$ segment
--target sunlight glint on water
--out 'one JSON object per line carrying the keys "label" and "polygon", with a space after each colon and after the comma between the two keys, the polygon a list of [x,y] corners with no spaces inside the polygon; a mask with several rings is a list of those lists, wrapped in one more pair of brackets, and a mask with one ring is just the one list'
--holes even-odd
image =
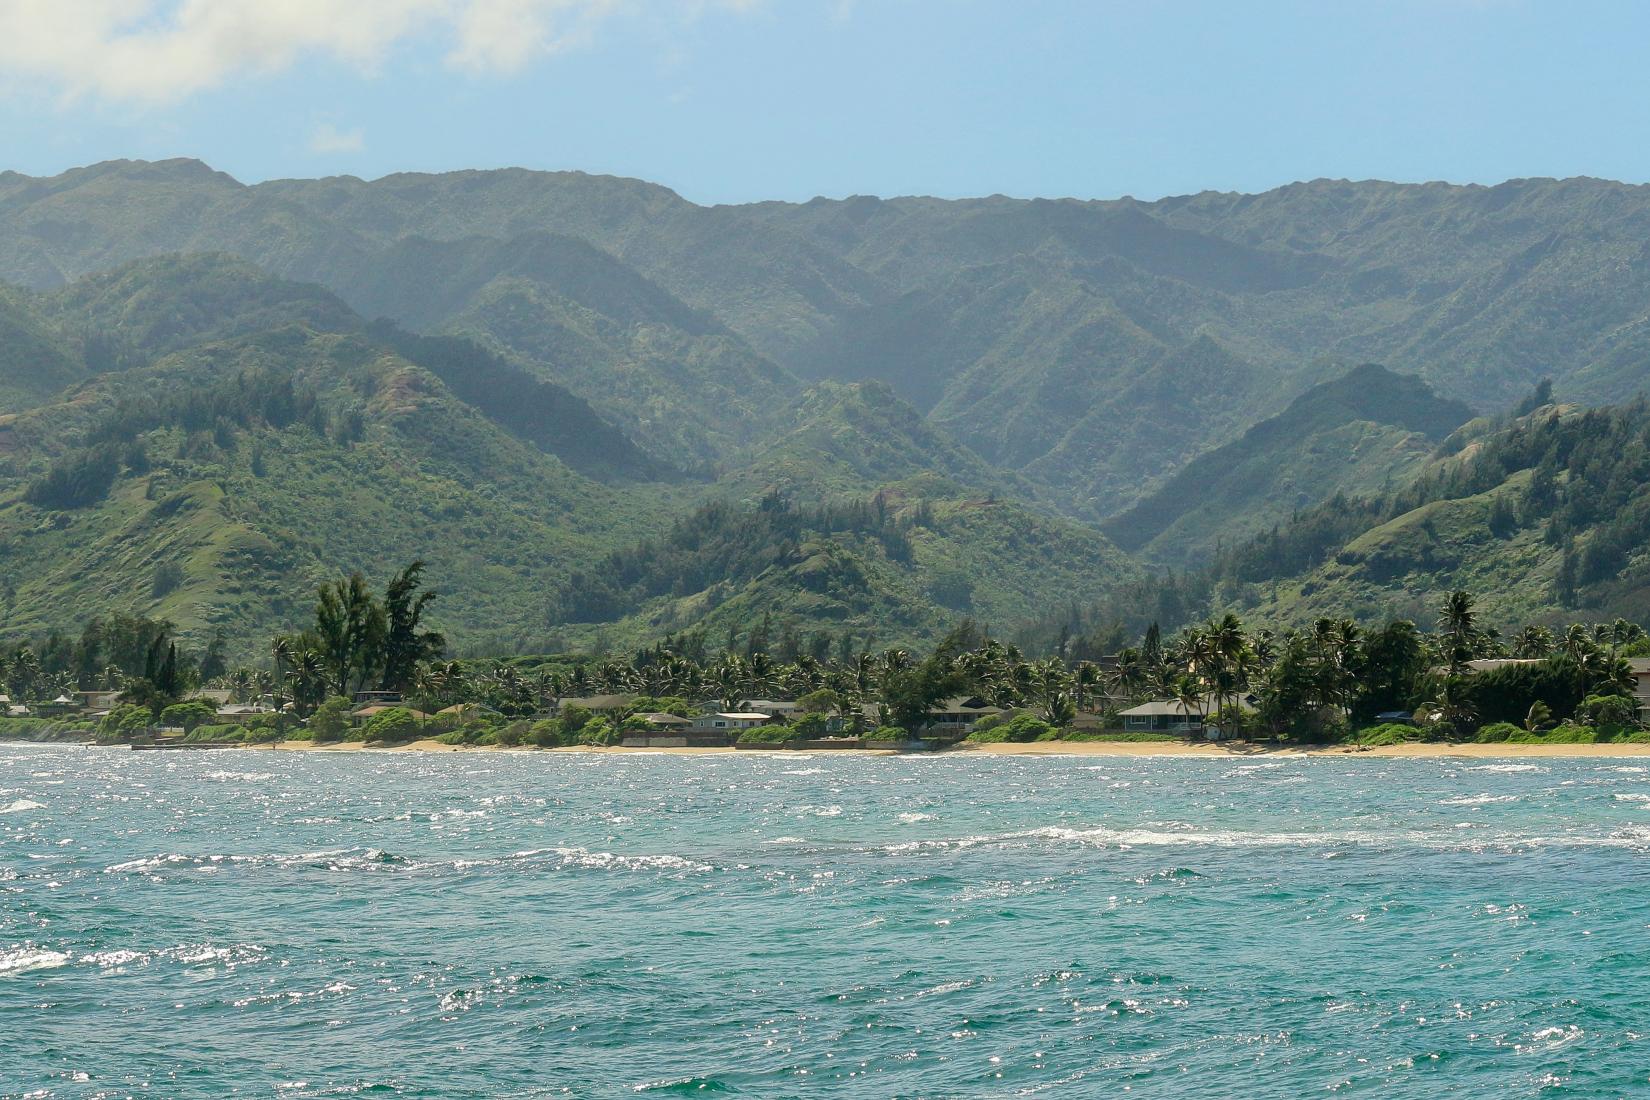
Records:
{"label": "sunlight glint on water", "polygon": [[1024,758],[856,758],[738,755],[147,753],[8,745],[0,762],[0,1096],[317,1096],[786,1095],[967,1097],[1356,1095],[1622,1096],[1650,1089],[1650,770],[1632,760],[1455,761]]}

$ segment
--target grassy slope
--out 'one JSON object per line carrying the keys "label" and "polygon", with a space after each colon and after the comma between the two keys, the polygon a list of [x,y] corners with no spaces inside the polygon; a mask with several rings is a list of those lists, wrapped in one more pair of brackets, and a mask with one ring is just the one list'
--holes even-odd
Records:
{"label": "grassy slope", "polygon": [[[228,449],[168,427],[144,436],[153,470],[123,476],[106,501],[95,507],[52,513],[17,500],[25,475],[40,468],[53,446],[20,455],[0,509],[0,544],[15,567],[3,617],[8,635],[76,625],[89,615],[114,607],[166,613],[193,635],[218,626],[241,642],[303,617],[317,583],[353,567],[379,578],[403,562],[422,556],[448,593],[440,616],[460,640],[544,635],[547,596],[574,566],[591,561],[616,538],[638,538],[657,525],[673,490],[658,486],[619,491],[588,481],[456,400],[435,377],[349,336],[307,334],[279,360],[340,404],[364,392],[365,435],[347,445],[302,426],[237,430]],[[19,435],[58,443],[48,425],[87,423],[120,386],[160,385],[197,376],[203,357],[219,372],[269,360],[267,345],[253,340],[171,357],[154,367],[90,384],[78,396],[78,406],[41,408],[20,418]],[[150,588],[156,567],[165,560],[183,566],[183,586],[157,599]],[[264,472],[252,472],[255,453]]]}
{"label": "grassy slope", "polygon": [[1424,465],[1439,442],[1471,416],[1462,403],[1438,398],[1422,381],[1368,364],[1300,395],[1281,413],[1249,429],[1241,437],[1195,459],[1148,498],[1102,526],[1125,549],[1141,552],[1149,559],[1180,567],[1206,559],[1218,545],[1248,538],[1288,518],[1291,512],[1339,493],[1371,494],[1404,482]]}

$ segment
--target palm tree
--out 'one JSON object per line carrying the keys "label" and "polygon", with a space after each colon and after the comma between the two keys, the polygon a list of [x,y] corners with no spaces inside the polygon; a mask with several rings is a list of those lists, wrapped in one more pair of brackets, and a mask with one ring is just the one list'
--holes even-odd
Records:
{"label": "palm tree", "polygon": [[1122,649],[1117,655],[1116,663],[1110,674],[1111,689],[1117,695],[1128,701],[1137,700],[1146,687],[1148,680],[1146,667],[1138,650],[1131,647]]}
{"label": "palm tree", "polygon": [[1204,701],[1205,697],[1204,688],[1197,678],[1183,673],[1174,680],[1171,697],[1180,705],[1188,725],[1194,715],[1201,721],[1206,718]]}
{"label": "palm tree", "polygon": [[1083,660],[1078,663],[1072,673],[1072,691],[1075,708],[1079,711],[1087,711],[1096,694],[1100,693],[1103,683],[1103,675],[1098,665],[1091,661]]}
{"label": "palm tree", "polygon": [[1474,657],[1478,635],[1473,597],[1463,590],[1456,590],[1446,597],[1437,622],[1447,674],[1452,677],[1462,675],[1467,663]]}
{"label": "palm tree", "polygon": [[1551,632],[1545,627],[1538,625],[1528,625],[1520,632],[1515,641],[1513,651],[1515,656],[1522,659],[1542,659],[1551,656],[1555,645]]}

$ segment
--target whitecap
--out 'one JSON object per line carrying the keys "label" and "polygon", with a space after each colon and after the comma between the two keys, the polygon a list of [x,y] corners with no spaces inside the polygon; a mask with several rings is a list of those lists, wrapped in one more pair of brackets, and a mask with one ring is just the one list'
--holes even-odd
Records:
{"label": "whitecap", "polygon": [[1439,805],[1452,806],[1471,806],[1520,801],[1517,795],[1493,795],[1485,793],[1471,796],[1463,796],[1440,801]]}
{"label": "whitecap", "polygon": [[805,776],[819,774],[823,774],[825,769],[821,768],[806,768],[804,769],[785,770],[781,774],[796,776]]}
{"label": "whitecap", "polygon": [[1483,771],[1501,773],[1534,772],[1546,772],[1547,768],[1532,764],[1490,764],[1486,765],[1469,766],[1465,770],[1471,771]]}
{"label": "whitecap", "polygon": [[57,968],[67,964],[70,960],[70,956],[63,952],[25,945],[0,953],[0,975],[16,975],[41,970]]}
{"label": "whitecap", "polygon": [[16,813],[46,808],[44,804],[28,799],[18,799],[0,808],[0,814]]}
{"label": "whitecap", "polygon": [[933,815],[925,813],[915,812],[898,814],[898,820],[903,823],[912,824],[933,819]]}

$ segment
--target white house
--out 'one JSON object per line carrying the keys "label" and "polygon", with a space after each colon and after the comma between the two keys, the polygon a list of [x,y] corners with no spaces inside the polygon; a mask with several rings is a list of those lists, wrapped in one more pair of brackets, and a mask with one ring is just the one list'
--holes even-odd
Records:
{"label": "white house", "polygon": [[757,712],[716,712],[701,715],[692,720],[688,728],[692,732],[711,732],[740,731],[760,726],[769,722],[772,716],[768,714]]}

